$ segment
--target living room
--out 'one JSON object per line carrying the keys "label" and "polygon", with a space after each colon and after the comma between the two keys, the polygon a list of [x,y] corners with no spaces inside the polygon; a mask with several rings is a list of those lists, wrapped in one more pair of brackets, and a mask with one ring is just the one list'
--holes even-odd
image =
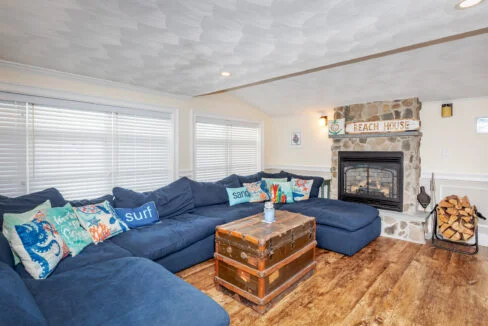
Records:
{"label": "living room", "polygon": [[382,1],[225,1],[209,0],[161,1],[24,1],[0,3],[0,150],[0,273],[0,324],[11,325],[400,325],[488,325],[488,202],[488,24],[488,3],[482,0]]}

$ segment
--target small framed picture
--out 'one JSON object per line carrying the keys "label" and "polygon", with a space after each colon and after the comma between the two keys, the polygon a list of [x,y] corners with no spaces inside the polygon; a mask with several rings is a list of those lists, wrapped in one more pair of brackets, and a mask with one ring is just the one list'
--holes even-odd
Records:
{"label": "small framed picture", "polygon": [[476,119],[476,132],[482,134],[488,134],[488,117],[480,117]]}
{"label": "small framed picture", "polygon": [[301,131],[293,131],[291,134],[291,145],[294,146],[301,146],[302,142],[302,136]]}

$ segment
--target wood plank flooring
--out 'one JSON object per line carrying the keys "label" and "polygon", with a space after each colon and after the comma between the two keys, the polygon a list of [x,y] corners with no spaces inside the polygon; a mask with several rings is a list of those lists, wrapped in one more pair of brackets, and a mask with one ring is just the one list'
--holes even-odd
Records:
{"label": "wood plank flooring", "polygon": [[350,257],[317,248],[317,273],[302,283],[263,316],[216,290],[213,280],[214,274],[214,262],[210,260],[176,274],[198,288],[218,302],[230,315],[232,325],[432,325],[488,325],[488,248],[480,246],[480,252],[474,256],[467,256],[433,248],[429,245],[422,245],[380,237],[355,255]]}

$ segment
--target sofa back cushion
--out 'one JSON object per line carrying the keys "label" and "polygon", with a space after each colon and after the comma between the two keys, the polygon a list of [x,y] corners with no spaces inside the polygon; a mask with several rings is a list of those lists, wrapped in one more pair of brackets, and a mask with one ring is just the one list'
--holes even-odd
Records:
{"label": "sofa back cushion", "polygon": [[272,173],[262,172],[262,178],[271,178],[275,179],[280,178],[280,179],[284,178],[288,178],[288,173],[284,171],[281,171],[277,173]]}
{"label": "sofa back cushion", "polygon": [[11,267],[1,262],[0,263],[0,325],[48,325],[33,297],[20,277]]}
{"label": "sofa back cushion", "polygon": [[154,200],[160,218],[168,218],[192,211],[195,207],[191,189],[189,179],[184,177],[164,187],[148,192],[138,192],[127,189],[116,187],[112,190],[115,198],[115,208],[135,208]]}
{"label": "sofa back cushion", "polygon": [[284,171],[279,172],[288,175],[288,179],[290,182],[292,178],[306,180],[313,180],[312,188],[311,189],[310,194],[310,198],[314,198],[319,196],[320,189],[324,181],[324,178],[316,176],[307,176],[299,175],[291,173]]}
{"label": "sofa back cushion", "polygon": [[228,203],[228,197],[226,188],[233,188],[240,187],[239,179],[237,175],[234,174],[217,182],[199,182],[191,180],[188,180],[191,188],[195,207],[199,207],[219,204]]}
{"label": "sofa back cushion", "polygon": [[108,194],[94,199],[88,199],[76,200],[70,201],[71,206],[74,207],[79,207],[89,205],[97,204],[106,201],[108,201],[111,206],[114,206],[114,197],[112,194]]}
{"label": "sofa back cushion", "polygon": [[3,216],[5,212],[14,213],[23,213],[33,209],[39,205],[49,200],[52,207],[59,207],[64,206],[66,202],[60,192],[55,188],[49,188],[42,191],[37,192],[13,198],[5,197],[4,196],[0,197],[0,229],[3,224]]}
{"label": "sofa back cushion", "polygon": [[263,172],[262,171],[255,174],[250,175],[246,176],[242,176],[240,175],[238,176],[240,184],[239,186],[244,186],[244,183],[253,183],[261,180],[263,176]]}

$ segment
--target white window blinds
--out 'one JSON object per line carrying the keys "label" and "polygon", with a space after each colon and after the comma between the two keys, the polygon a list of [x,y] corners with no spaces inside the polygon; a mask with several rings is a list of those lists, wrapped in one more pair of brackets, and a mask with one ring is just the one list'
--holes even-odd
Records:
{"label": "white window blinds", "polygon": [[234,173],[243,175],[255,173],[261,169],[261,126],[257,123],[250,123],[197,116],[195,119],[194,134],[194,176],[197,181],[216,181]]}
{"label": "white window blinds", "polygon": [[82,109],[84,103],[65,101],[67,105],[59,106],[60,101],[52,100],[57,105],[46,105],[44,98],[40,104],[33,102],[14,102],[0,101],[0,147],[2,154],[0,161],[0,195],[16,196],[50,187],[57,187],[66,199],[92,198],[109,193],[115,185],[139,191],[151,190],[165,185],[174,179],[174,131],[172,114],[168,113],[151,112],[104,106],[96,110],[93,105],[86,103],[87,109]]}

